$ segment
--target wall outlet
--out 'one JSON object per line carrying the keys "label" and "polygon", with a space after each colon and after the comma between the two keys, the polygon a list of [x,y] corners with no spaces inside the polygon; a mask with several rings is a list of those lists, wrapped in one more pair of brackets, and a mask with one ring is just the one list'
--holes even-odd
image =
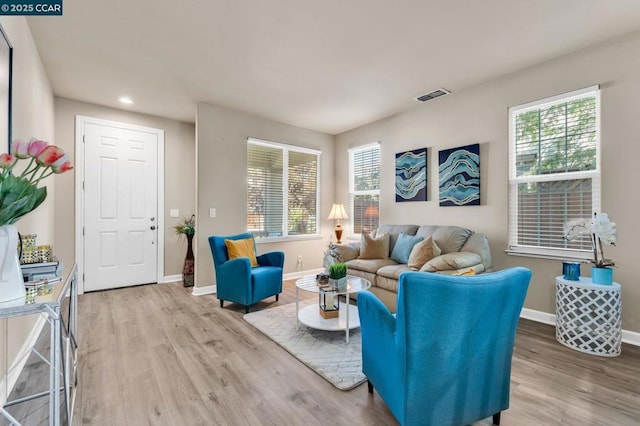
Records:
{"label": "wall outlet", "polygon": [[302,263],[302,255],[298,255],[297,258],[297,262],[298,264]]}

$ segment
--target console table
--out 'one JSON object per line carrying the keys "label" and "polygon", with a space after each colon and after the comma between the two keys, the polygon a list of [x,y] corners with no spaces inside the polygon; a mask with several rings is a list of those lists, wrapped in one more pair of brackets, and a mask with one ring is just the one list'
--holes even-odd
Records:
{"label": "console table", "polygon": [[[13,406],[42,397],[49,397],[49,425],[58,426],[62,423],[67,424],[72,424],[72,420],[77,381],[77,268],[75,264],[64,281],[60,278],[54,278],[50,280],[52,290],[50,294],[36,297],[34,303],[28,303],[17,306],[0,308],[0,318],[4,319],[37,314],[42,315],[49,325],[49,344],[45,346],[49,353],[47,357],[40,353],[35,347],[31,347],[25,354],[13,363],[12,367],[6,369],[5,382],[21,360],[33,353],[47,363],[49,368],[47,391],[42,392],[6,401],[3,400],[0,409],[0,414],[13,424],[20,425],[19,421],[12,416],[7,409]],[[64,413],[60,413],[63,400]]]}
{"label": "console table", "polygon": [[622,326],[621,313],[621,287],[617,282],[610,285],[593,284],[590,277],[580,277],[578,281],[567,280],[559,275],[556,279],[556,338],[561,344],[584,353],[610,357],[618,356],[621,351]]}

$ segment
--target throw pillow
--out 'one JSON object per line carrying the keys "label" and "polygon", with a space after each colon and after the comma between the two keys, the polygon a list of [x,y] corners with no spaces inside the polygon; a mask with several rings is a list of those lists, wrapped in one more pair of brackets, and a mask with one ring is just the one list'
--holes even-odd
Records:
{"label": "throw pillow", "polygon": [[441,250],[435,242],[431,236],[426,239],[420,242],[414,246],[409,257],[408,262],[408,266],[413,269],[419,270],[425,263],[438,256],[441,254]]}
{"label": "throw pillow", "polygon": [[422,266],[421,271],[432,272],[451,270],[456,270],[475,266],[482,263],[482,259],[478,254],[470,252],[456,252],[454,253],[449,253],[436,257]]}
{"label": "throw pillow", "polygon": [[404,233],[400,233],[397,239],[391,255],[391,259],[399,263],[404,264],[408,264],[410,254],[415,245],[421,242],[424,238],[420,236],[411,236]]}
{"label": "throw pillow", "polygon": [[385,259],[389,257],[389,234],[382,234],[375,237],[377,238],[373,238],[368,234],[363,232],[361,235],[361,245],[359,259]]}
{"label": "throw pillow", "polygon": [[233,240],[225,239],[225,244],[227,248],[228,254],[230,260],[236,258],[245,257],[249,258],[252,267],[256,267],[260,264],[258,264],[255,251],[254,240],[253,238],[246,238],[248,239]]}

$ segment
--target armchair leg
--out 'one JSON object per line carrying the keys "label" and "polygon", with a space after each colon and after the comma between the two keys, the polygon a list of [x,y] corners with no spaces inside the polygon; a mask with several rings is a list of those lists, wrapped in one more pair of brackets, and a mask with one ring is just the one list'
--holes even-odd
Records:
{"label": "armchair leg", "polygon": [[276,294],[275,297],[276,302],[279,301],[279,294]]}
{"label": "armchair leg", "polygon": [[245,314],[248,314],[249,312],[249,306],[247,306],[249,305],[245,306]]}
{"label": "armchair leg", "polygon": [[499,412],[493,415],[493,424],[499,426],[500,424],[500,422],[501,412]]}
{"label": "armchair leg", "polygon": [[372,394],[373,394],[374,387],[372,383],[371,382],[367,380],[368,392]]}
{"label": "armchair leg", "polygon": [[223,304],[224,302],[221,298],[220,303],[220,308],[223,308]]}

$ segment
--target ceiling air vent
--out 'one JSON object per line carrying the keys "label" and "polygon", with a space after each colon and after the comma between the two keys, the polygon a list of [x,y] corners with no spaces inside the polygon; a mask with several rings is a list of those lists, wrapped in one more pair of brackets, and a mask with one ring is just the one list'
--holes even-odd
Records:
{"label": "ceiling air vent", "polygon": [[443,88],[441,88],[420,96],[415,99],[419,101],[423,102],[442,96],[446,95],[450,93],[451,92]]}

